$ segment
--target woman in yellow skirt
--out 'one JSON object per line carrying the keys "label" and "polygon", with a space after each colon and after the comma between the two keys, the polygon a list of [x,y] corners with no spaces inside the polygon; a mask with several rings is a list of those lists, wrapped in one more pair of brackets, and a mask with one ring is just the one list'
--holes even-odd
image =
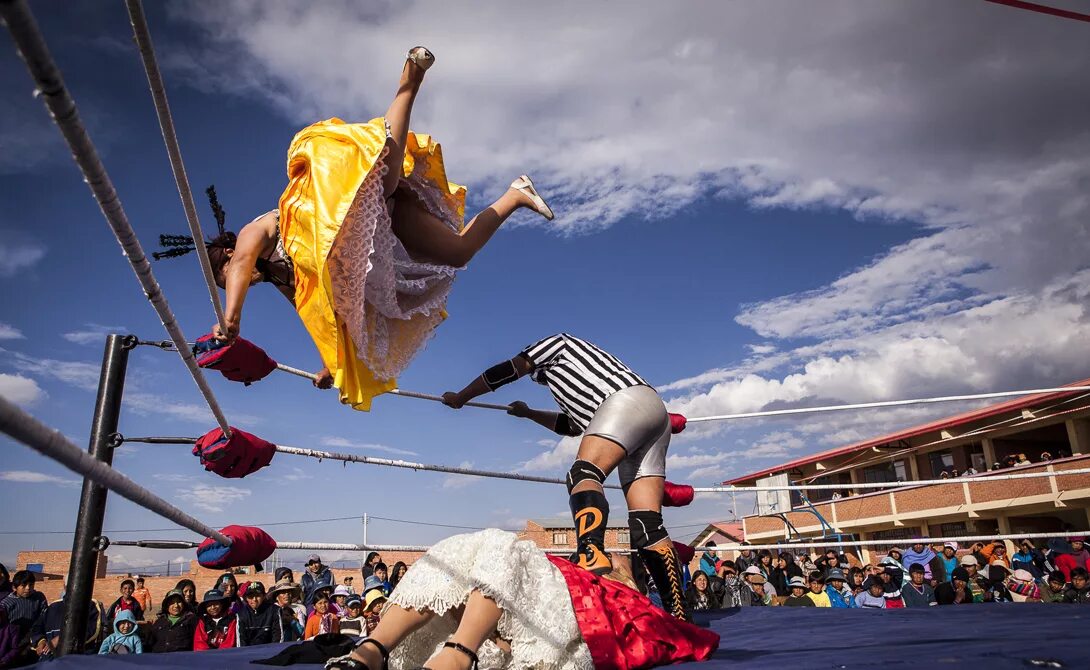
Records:
{"label": "woman in yellow skirt", "polygon": [[[396,379],[446,316],[445,303],[457,271],[463,268],[516,209],[528,208],[551,220],[554,214],[524,174],[501,197],[463,226],[466,188],[447,181],[440,146],[430,136],[409,132],[410,112],[426,71],[436,60],[426,48],[416,47],[408,53],[398,91],[384,117],[353,125],[334,118],[311,125],[296,135],[288,151],[288,183],[275,210],[264,214],[234,233],[223,231],[223,213],[210,190],[221,232],[207,248],[219,285],[226,290],[226,333],[215,327],[216,336],[231,341],[239,335],[243,305],[249,286],[269,282],[292,302],[317,347],[324,364],[315,383],[320,388],[338,387],[341,402],[366,411],[373,397],[396,387]],[[180,255],[189,249],[187,237],[163,236],[163,245],[176,247],[156,257]]]}

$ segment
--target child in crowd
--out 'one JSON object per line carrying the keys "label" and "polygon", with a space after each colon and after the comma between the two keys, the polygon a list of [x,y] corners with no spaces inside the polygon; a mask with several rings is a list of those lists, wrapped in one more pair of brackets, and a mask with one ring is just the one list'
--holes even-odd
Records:
{"label": "child in crowd", "polygon": [[812,600],[816,607],[831,607],[829,597],[825,592],[825,579],[821,571],[814,571],[809,574],[809,588],[810,592],[807,597]]}
{"label": "child in crowd", "polygon": [[130,611],[133,613],[134,621],[139,621],[144,619],[144,611],[140,604],[133,596],[136,587],[135,582],[131,579],[126,579],[121,582],[120,589],[120,597],[107,609],[107,621],[114,621],[119,613],[125,611]]}
{"label": "child in crowd", "polygon": [[192,651],[196,626],[196,618],[195,614],[187,610],[184,595],[180,590],[171,590],[164,598],[160,612],[151,629],[149,640],[149,651],[155,653],[163,653],[179,651]]}
{"label": "child in crowd", "polygon": [[331,584],[318,587],[313,592],[311,596],[311,603],[308,608],[307,612],[308,622],[310,616],[314,613],[315,609],[314,604],[319,596],[326,598],[329,603],[327,609],[332,614],[333,596],[333,587]]}
{"label": "child in crowd", "polygon": [[330,602],[328,589],[322,589],[315,593],[313,605],[314,610],[307,622],[304,633],[304,639],[309,640],[319,634],[339,632],[339,620],[336,614],[330,611]]}
{"label": "child in crowd", "polygon": [[136,618],[131,610],[121,610],[114,621],[114,632],[104,640],[99,650],[99,655],[120,654],[143,654],[143,645],[137,633]]}
{"label": "child in crowd", "polygon": [[388,579],[388,569],[385,563],[379,562],[373,566],[373,575],[381,582],[384,595],[389,596],[392,590],[391,584]]}
{"label": "child in crowd", "polygon": [[196,651],[238,647],[236,619],[236,615],[229,613],[229,603],[222,592],[213,589],[206,592],[197,608],[197,620],[192,647]]}
{"label": "child in crowd", "polygon": [[1051,603],[1064,602],[1064,593],[1066,586],[1066,581],[1062,572],[1058,570],[1054,570],[1049,573],[1042,587],[1041,592],[1042,602]]}
{"label": "child in crowd", "polygon": [[244,608],[238,613],[238,636],[240,646],[253,646],[265,644],[283,642],[285,634],[281,622],[279,607],[266,600],[266,589],[261,581],[253,581],[248,584],[243,594],[246,604]]}
{"label": "child in crowd", "polygon": [[814,601],[808,597],[806,581],[801,577],[792,577],[788,582],[790,593],[782,603],[783,606],[798,607],[815,607]]}
{"label": "child in crowd", "polygon": [[865,590],[856,596],[856,603],[859,608],[870,609],[886,609],[886,599],[884,595],[885,584],[879,577],[871,576],[866,579],[864,584]]}
{"label": "child in crowd", "polygon": [[847,585],[847,580],[842,570],[838,568],[829,569],[828,575],[826,577],[825,592],[830,602],[830,606],[836,608],[855,608],[854,595]]}
{"label": "child in crowd", "polygon": [[334,589],[330,609],[331,612],[342,618],[347,614],[347,608],[346,606],[348,597],[352,595],[350,590],[344,585],[339,585]]}
{"label": "child in crowd", "polygon": [[1088,579],[1088,571],[1084,568],[1080,567],[1076,567],[1071,570],[1071,582],[1064,591],[1064,602],[1085,604],[1090,603],[1090,579]]}
{"label": "child in crowd", "polygon": [[376,590],[369,592],[364,605],[366,624],[366,631],[368,635],[377,628],[380,620],[381,610],[387,599],[380,591]]}
{"label": "child in crowd", "polygon": [[358,595],[353,595],[348,598],[346,604],[347,614],[339,620],[338,624],[340,633],[353,636],[362,637],[366,635],[367,629],[367,623],[363,613],[363,602]]}
{"label": "child in crowd", "polygon": [[145,586],[145,581],[143,577],[138,577],[136,580],[136,587],[132,595],[140,604],[143,611],[149,611],[153,603],[151,592]]}

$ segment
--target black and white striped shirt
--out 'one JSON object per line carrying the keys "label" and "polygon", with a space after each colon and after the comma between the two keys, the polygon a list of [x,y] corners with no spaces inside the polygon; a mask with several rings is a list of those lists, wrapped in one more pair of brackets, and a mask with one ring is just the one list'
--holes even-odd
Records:
{"label": "black and white striped shirt", "polygon": [[520,353],[532,366],[531,376],[534,381],[546,385],[559,405],[581,431],[585,431],[597,409],[612,394],[625,388],[650,385],[617,358],[589,342],[565,333],[560,333],[545,338],[531,345]]}

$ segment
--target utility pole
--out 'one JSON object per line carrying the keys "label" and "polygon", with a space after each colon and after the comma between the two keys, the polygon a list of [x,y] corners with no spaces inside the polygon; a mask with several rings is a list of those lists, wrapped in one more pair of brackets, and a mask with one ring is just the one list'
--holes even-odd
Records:
{"label": "utility pole", "polygon": [[368,514],[365,512],[363,515],[363,545],[367,547],[368,541]]}

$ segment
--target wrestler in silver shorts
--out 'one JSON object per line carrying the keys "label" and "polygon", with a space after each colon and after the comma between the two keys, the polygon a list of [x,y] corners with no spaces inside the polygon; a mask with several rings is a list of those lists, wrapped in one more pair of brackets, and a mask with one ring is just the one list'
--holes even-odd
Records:
{"label": "wrestler in silver shorts", "polygon": [[656,391],[648,386],[632,386],[621,390],[609,396],[599,407],[584,434],[598,436],[619,444],[628,453],[617,468],[621,485],[625,490],[635,480],[644,477],[665,477],[665,461],[671,435],[671,428],[668,414],[664,404]]}

